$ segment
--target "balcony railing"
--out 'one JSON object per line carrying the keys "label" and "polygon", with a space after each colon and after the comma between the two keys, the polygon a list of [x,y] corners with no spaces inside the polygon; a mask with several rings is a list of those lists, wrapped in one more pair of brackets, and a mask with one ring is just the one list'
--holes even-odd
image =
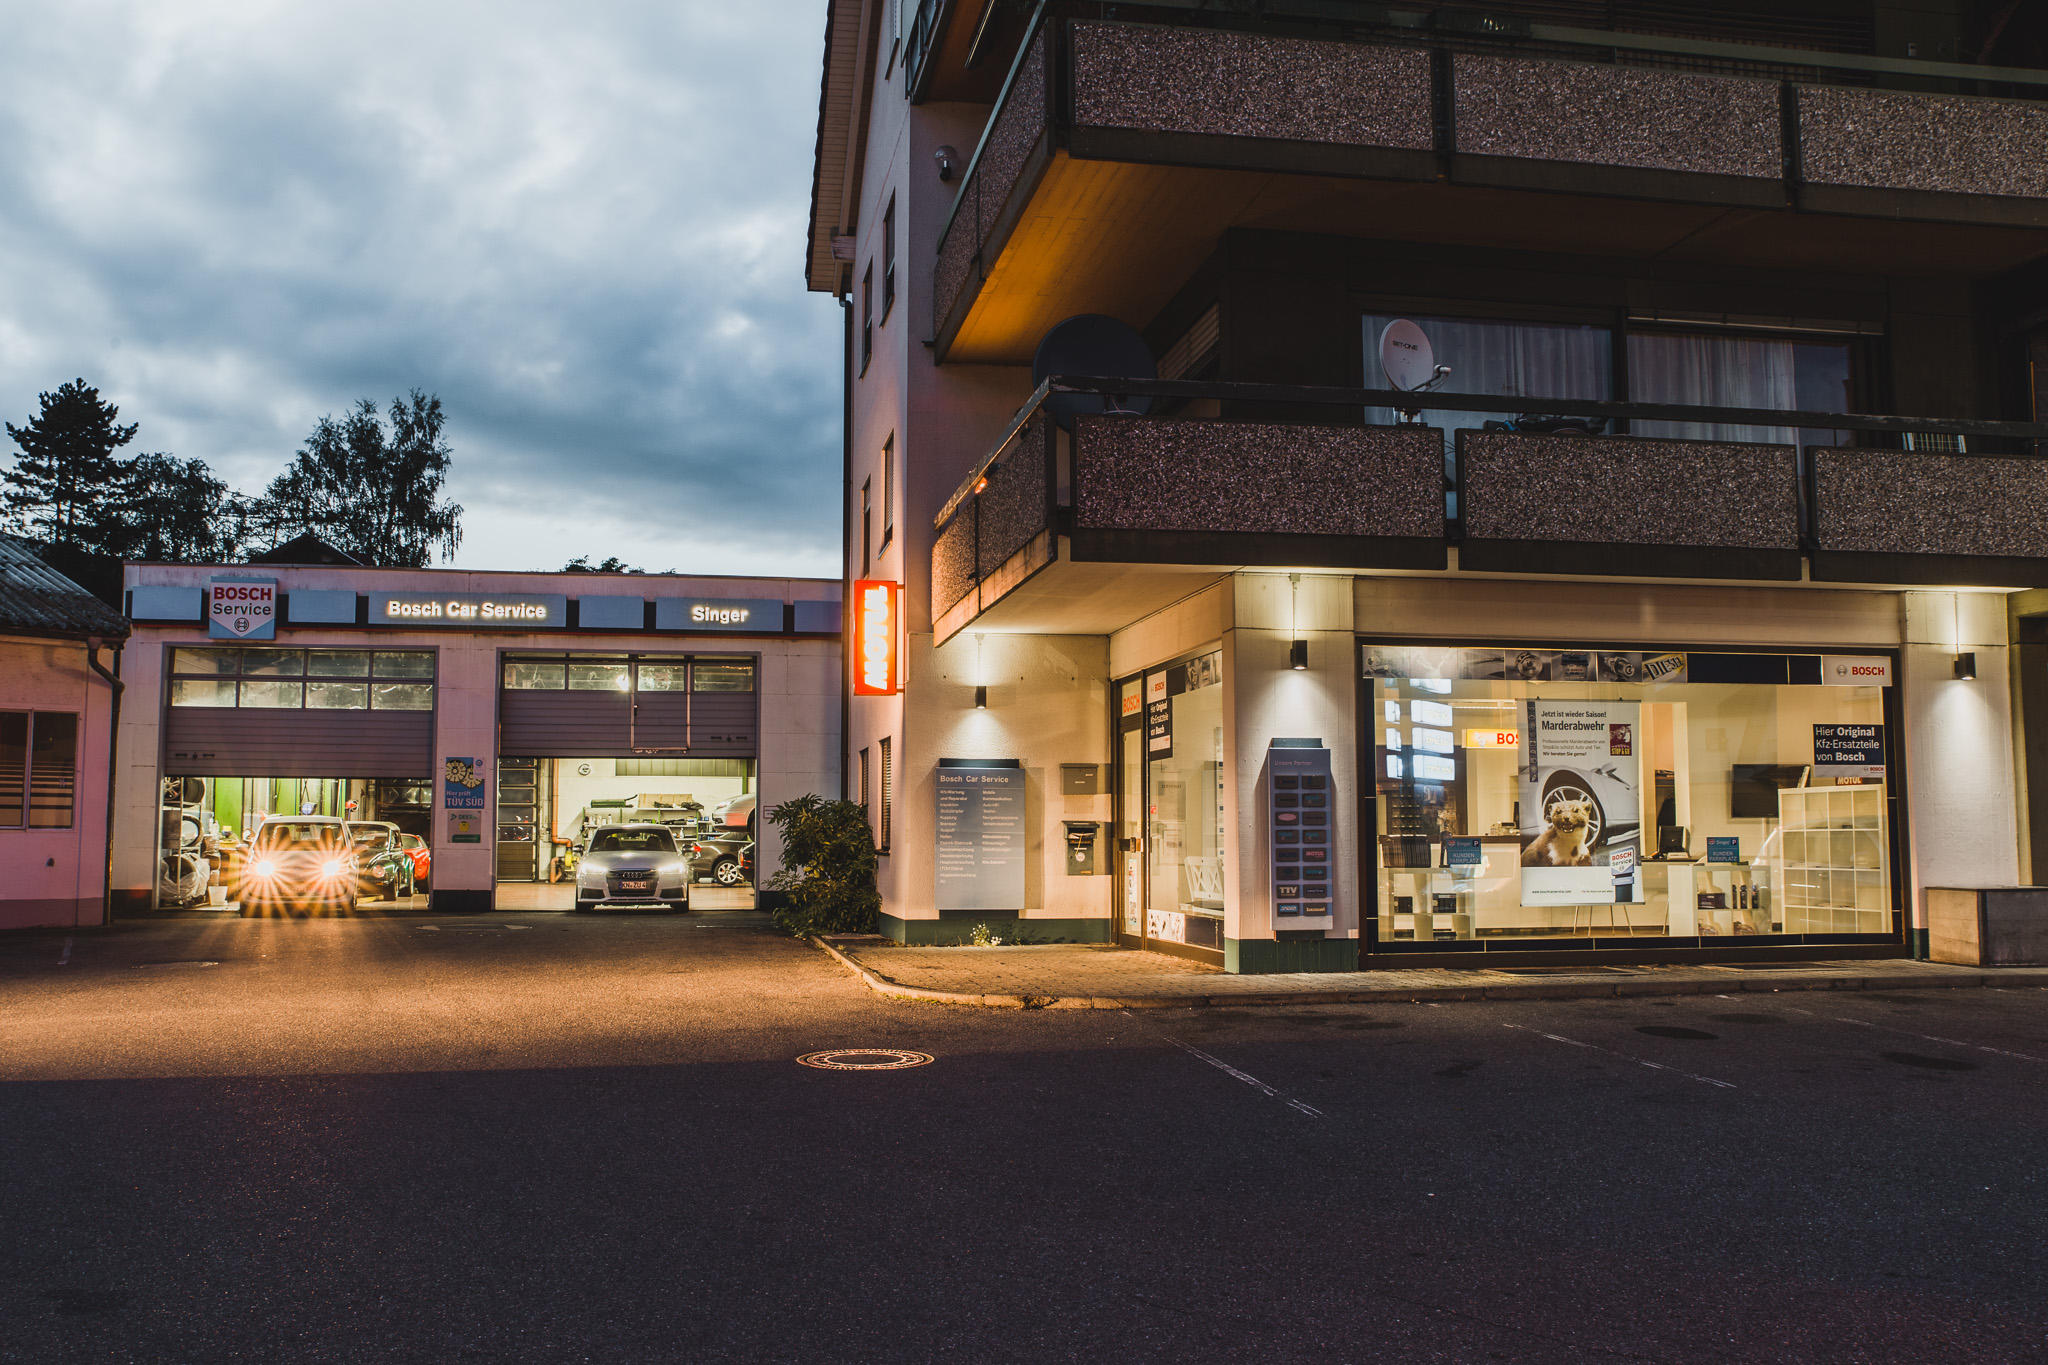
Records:
{"label": "balcony railing", "polygon": [[[1072,158],[1376,179],[1430,181],[1945,222],[2048,226],[2048,72],[1696,43],[1584,30],[1449,31],[1396,24],[1345,26],[1343,38],[1042,16],[1026,35],[936,244],[932,327],[942,358],[1059,152]],[[1713,74],[1672,64],[1682,52],[1744,51],[1750,75]]]}
{"label": "balcony railing", "polygon": [[[943,639],[1057,560],[1233,567],[1251,565],[1757,580],[2048,587],[2048,424],[1622,402],[1584,402],[1218,382],[1108,380],[1054,376],[1039,387],[938,515],[932,563],[932,614]],[[1056,421],[1047,400],[1065,394],[1207,402],[1297,414],[1286,422],[1094,413]],[[1620,425],[1651,423],[1848,433],[1846,445],[1590,434],[1527,429],[1534,418]],[[1420,403],[1471,419],[1452,428],[1359,422],[1368,408],[1400,409]]]}

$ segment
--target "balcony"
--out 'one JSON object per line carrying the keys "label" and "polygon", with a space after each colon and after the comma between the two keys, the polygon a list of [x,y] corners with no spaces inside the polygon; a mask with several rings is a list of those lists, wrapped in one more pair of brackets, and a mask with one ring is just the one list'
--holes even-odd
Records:
{"label": "balcony", "polygon": [[[1536,251],[1575,251],[1773,268],[1994,275],[2048,254],[2048,73],[1752,48],[1742,76],[1683,69],[1651,39],[1608,33],[1599,47],[1443,34],[1417,29],[1347,27],[1340,39],[1049,17],[1023,41],[935,248],[932,329],[940,359],[1018,363],[1052,323],[1077,312],[1108,312],[1139,326],[1148,323],[1230,227],[1249,227]],[[1961,89],[2024,93],[2032,98],[1990,98]]]}
{"label": "balcony", "polygon": [[[1357,424],[1357,414],[1414,398],[1378,390],[1053,377],[1042,384],[937,517],[931,583],[935,635],[941,642],[973,622],[999,629],[1101,634],[1187,594],[1191,575],[1255,567],[1743,582],[2048,587],[2048,457],[2048,425],[1614,402],[1570,403],[1431,393],[1431,409],[1462,414],[1448,444],[1440,427]],[[1513,429],[1563,418],[1618,424],[1675,423],[1845,432],[1864,445],[1820,446]],[[1303,414],[1300,421],[1256,421],[1103,413],[1055,421],[1047,401],[1059,394],[1146,396],[1165,402],[1205,401]]]}

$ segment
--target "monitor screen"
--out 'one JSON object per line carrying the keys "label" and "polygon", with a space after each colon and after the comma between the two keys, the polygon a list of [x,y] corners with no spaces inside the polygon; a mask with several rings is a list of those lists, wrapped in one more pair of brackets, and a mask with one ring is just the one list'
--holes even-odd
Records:
{"label": "monitor screen", "polygon": [[1783,788],[1800,786],[1807,769],[1802,765],[1738,764],[1733,766],[1731,777],[1730,816],[1739,819],[1776,819],[1779,815],[1777,792]]}

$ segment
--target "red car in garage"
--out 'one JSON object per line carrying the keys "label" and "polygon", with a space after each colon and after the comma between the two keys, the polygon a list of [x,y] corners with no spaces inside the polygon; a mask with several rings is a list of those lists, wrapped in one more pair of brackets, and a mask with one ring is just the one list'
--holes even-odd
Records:
{"label": "red car in garage", "polygon": [[406,833],[398,836],[401,850],[412,858],[414,886],[423,890],[429,887],[431,868],[431,848],[420,835]]}

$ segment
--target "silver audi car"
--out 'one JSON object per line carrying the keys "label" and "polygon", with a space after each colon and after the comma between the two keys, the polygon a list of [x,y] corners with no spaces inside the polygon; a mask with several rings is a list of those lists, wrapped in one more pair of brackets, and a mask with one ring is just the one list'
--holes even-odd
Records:
{"label": "silver audi car", "polygon": [[592,833],[577,867],[576,910],[585,911],[604,906],[661,906],[681,910],[688,909],[689,863],[670,828],[651,822],[601,827]]}

